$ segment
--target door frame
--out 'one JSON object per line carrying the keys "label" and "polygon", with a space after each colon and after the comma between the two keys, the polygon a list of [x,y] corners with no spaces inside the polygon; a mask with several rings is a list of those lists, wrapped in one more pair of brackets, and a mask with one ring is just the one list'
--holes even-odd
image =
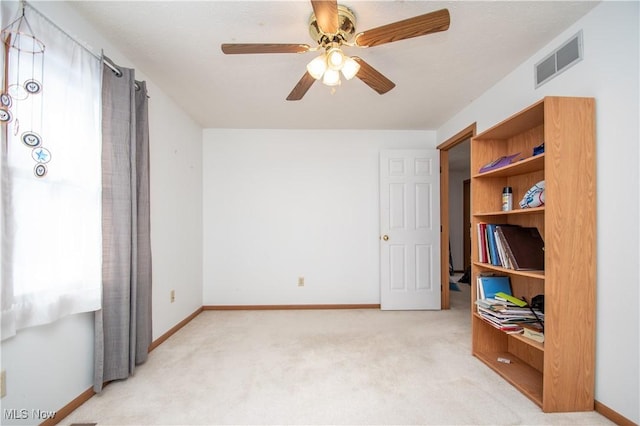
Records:
{"label": "door frame", "polygon": [[471,236],[470,232],[471,228],[471,220],[470,199],[470,192],[471,178],[463,180],[463,254],[463,271],[465,271],[471,266]]}
{"label": "door frame", "polygon": [[476,135],[476,123],[474,122],[436,147],[440,152],[440,204],[441,226],[441,309],[450,309],[449,270],[449,258],[450,254],[449,245],[450,232],[449,213],[449,158],[448,151],[455,146]]}

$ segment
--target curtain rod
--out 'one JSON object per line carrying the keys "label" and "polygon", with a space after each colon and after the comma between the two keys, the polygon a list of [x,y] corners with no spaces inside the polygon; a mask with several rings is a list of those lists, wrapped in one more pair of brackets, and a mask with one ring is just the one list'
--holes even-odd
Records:
{"label": "curtain rod", "polygon": [[[122,72],[116,67],[116,65],[105,59],[104,55],[100,56],[96,54],[87,47],[73,37],[56,24],[50,19],[28,2],[25,0],[21,0],[23,11],[26,4],[29,8],[33,11],[73,42],[79,46],[84,50],[95,58],[103,63],[114,72],[117,76],[121,76]],[[140,91],[140,85],[134,81],[135,89]]]}

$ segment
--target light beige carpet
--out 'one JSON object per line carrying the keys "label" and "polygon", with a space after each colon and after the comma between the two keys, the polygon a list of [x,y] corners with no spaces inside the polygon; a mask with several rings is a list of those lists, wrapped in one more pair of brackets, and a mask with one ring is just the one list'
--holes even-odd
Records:
{"label": "light beige carpet", "polygon": [[596,412],[547,414],[470,354],[469,285],[460,284],[461,292],[452,292],[452,309],[448,311],[415,311],[393,312],[374,310],[266,311],[206,311],[152,352],[147,363],[136,370],[135,376],[125,381],[113,383],[63,420],[62,424],[96,422],[100,425],[227,424],[435,424],[477,425],[612,424]]}

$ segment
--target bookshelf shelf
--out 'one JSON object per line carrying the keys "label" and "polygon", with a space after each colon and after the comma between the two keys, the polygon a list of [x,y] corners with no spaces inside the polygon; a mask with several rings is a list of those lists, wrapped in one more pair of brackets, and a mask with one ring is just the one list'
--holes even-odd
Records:
{"label": "bookshelf shelf", "polygon": [[[535,349],[540,351],[544,351],[544,344],[535,341],[525,337],[520,334],[507,334],[508,338],[516,339],[522,342],[527,345],[529,345]],[[481,320],[487,322],[477,312],[473,312],[473,317]]]}
{"label": "bookshelf shelf", "polygon": [[[508,352],[481,352],[474,354],[493,370],[518,389],[526,396],[539,406],[542,406],[543,396],[543,374],[533,368],[527,363],[516,356]],[[511,364],[506,364],[498,361],[498,358],[505,358],[510,360]]]}
{"label": "bookshelf shelf", "polygon": [[[595,255],[596,239],[595,202],[595,102],[593,98],[546,97],[471,139],[472,170],[477,170],[495,159],[519,152],[525,158],[502,168],[471,176],[471,217],[473,230],[484,229],[486,224],[511,225],[537,228],[544,242],[544,271],[515,270],[477,261],[483,244],[478,244],[479,232],[472,232],[472,283],[482,274],[492,273],[509,276],[514,296],[529,300],[542,293],[545,297],[545,343],[541,344],[517,334],[508,334],[493,327],[474,311],[476,303],[472,303],[472,353],[547,412],[590,411],[594,409],[595,331]],[[529,189],[540,181],[545,181],[545,205],[536,208],[501,211],[501,196],[503,187],[512,186],[514,206]],[[533,149],[544,142],[545,153],[533,156]],[[472,302],[477,298],[477,288],[472,284]],[[508,364],[497,361],[499,357],[512,360]]]}
{"label": "bookshelf shelf", "polygon": [[531,173],[531,172],[544,170],[544,161],[545,153],[534,156],[528,157],[504,167],[475,175],[474,177],[485,177],[483,178],[495,177],[516,176]]}
{"label": "bookshelf shelf", "polygon": [[544,344],[530,339],[521,335],[522,334],[512,334],[508,337],[519,340],[526,344],[531,346],[535,349],[542,351],[544,351]]}
{"label": "bookshelf shelf", "polygon": [[543,280],[545,279],[545,275],[544,271],[528,270],[517,270],[509,269],[485,263],[477,262],[473,262],[473,265],[485,270],[489,270],[506,274],[510,274],[516,276],[520,276],[533,278]]}
{"label": "bookshelf shelf", "polygon": [[507,217],[513,215],[524,215],[543,214],[545,210],[544,206],[539,207],[522,209],[516,209],[509,211],[503,211],[485,212],[477,213],[472,216],[480,218],[489,217]]}

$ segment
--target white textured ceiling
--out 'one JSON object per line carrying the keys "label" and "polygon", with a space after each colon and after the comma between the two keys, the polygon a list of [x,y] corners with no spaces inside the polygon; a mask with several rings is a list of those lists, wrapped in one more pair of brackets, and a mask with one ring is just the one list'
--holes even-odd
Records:
{"label": "white textured ceiling", "polygon": [[396,83],[396,87],[385,95],[379,95],[358,79],[345,82],[334,92],[317,81],[301,101],[285,101],[286,97],[304,73],[306,65],[317,53],[299,54],[225,55],[220,51],[220,43],[299,43],[313,45],[307,25],[312,9],[310,1],[287,1],[73,1],[68,3],[101,32],[198,123],[205,128],[372,129],[436,129],[595,6],[597,2],[583,1],[379,1],[345,0],[341,2],[355,12],[357,32],[443,8],[449,8],[452,23],[448,31],[396,42],[367,49],[345,48],[345,53],[359,56]]}

